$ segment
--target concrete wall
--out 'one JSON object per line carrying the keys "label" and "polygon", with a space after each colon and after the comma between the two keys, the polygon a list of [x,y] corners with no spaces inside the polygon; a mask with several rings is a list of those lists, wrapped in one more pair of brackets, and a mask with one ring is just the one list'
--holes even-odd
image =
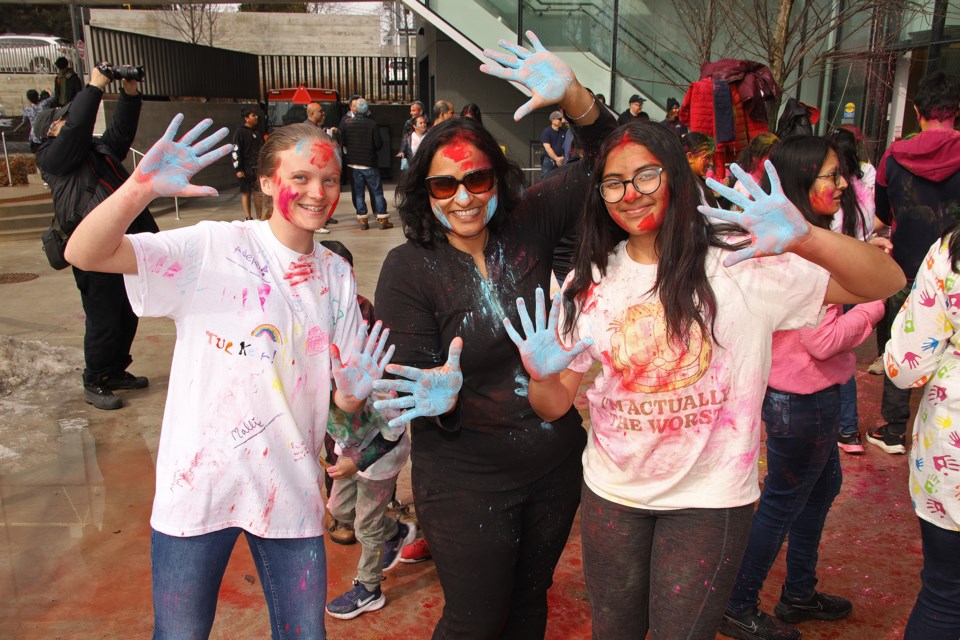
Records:
{"label": "concrete wall", "polygon": [[[53,93],[55,76],[51,74],[5,74],[0,76],[0,103],[4,106],[5,117],[13,117],[18,119],[22,116],[23,108],[28,102],[25,95],[29,89],[36,89],[38,92],[45,89]],[[14,126],[20,123],[15,121]]]}
{"label": "concrete wall", "polygon": [[[380,20],[378,15],[345,15],[224,12],[220,14],[218,25],[222,25],[222,36],[214,41],[215,47],[263,55],[335,55],[380,56]],[[90,26],[182,41],[182,36],[173,28],[162,22],[163,11],[90,9]]]}

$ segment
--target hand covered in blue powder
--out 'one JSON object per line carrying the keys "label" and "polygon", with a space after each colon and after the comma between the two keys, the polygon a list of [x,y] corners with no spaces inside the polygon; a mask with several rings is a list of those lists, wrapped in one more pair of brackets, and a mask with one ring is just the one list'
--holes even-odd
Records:
{"label": "hand covered in blue powder", "polygon": [[331,343],[332,372],[337,389],[343,393],[358,399],[365,399],[372,391],[377,380],[381,379],[385,369],[393,355],[395,347],[391,346],[384,352],[389,335],[389,329],[383,330],[381,335],[382,323],[377,321],[368,338],[366,322],[362,323],[355,338],[353,355],[347,365],[341,362],[339,348]]}
{"label": "hand covered in blue powder", "polygon": [[743,212],[734,212],[700,205],[697,210],[710,217],[741,225],[752,236],[750,246],[732,253],[724,260],[724,265],[729,267],[749,258],[783,254],[793,248],[810,234],[810,225],[796,206],[785,197],[776,169],[768,159],[764,164],[771,186],[770,194],[766,194],[753,178],[736,164],[731,165],[731,170],[751,195],[752,199],[712,179],[707,179],[707,186],[741,208]]}
{"label": "hand covered in blue powder", "polygon": [[204,187],[190,184],[189,180],[201,170],[229,154],[233,145],[226,145],[213,149],[228,133],[228,128],[222,128],[197,143],[198,138],[209,128],[213,121],[209,118],[202,121],[176,142],[174,138],[183,120],[183,114],[176,114],[162,137],[152,146],[135,170],[133,177],[139,183],[147,184],[156,196],[217,196],[217,190],[211,187]]}
{"label": "hand covered in blue powder", "polygon": [[517,298],[517,306],[522,328],[526,336],[525,341],[513,327],[508,318],[503,321],[509,336],[519,349],[524,366],[531,379],[539,381],[563,371],[579,355],[593,344],[593,340],[589,338],[580,341],[570,350],[565,349],[560,342],[557,329],[560,310],[561,297],[559,293],[554,297],[548,319],[545,310],[544,292],[539,286],[536,290],[535,327],[526,308],[523,298]]}
{"label": "hand covered in blue powder", "polygon": [[459,363],[463,345],[462,339],[458,337],[451,340],[447,361],[443,366],[427,370],[398,365],[391,365],[387,368],[389,373],[407,378],[407,380],[379,380],[374,384],[377,390],[392,391],[402,394],[410,394],[393,399],[376,401],[373,406],[378,410],[387,410],[408,409],[388,422],[389,427],[397,427],[416,418],[442,415],[452,410],[455,406],[463,381]]}
{"label": "hand covered in blue powder", "polygon": [[505,80],[519,82],[528,88],[532,94],[531,98],[515,112],[514,119],[518,121],[530,112],[539,108],[559,103],[568,89],[577,80],[571,67],[554,54],[547,50],[532,31],[527,31],[526,36],[533,46],[533,52],[523,47],[501,40],[497,44],[514,55],[507,55],[491,50],[484,50],[483,55],[498,64],[484,64],[479,67],[482,72]]}

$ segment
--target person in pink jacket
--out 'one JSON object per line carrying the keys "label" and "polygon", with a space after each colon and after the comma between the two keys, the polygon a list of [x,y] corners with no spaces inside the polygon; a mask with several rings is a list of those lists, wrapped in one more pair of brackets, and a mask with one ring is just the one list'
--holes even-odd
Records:
{"label": "person in pink jacket", "polygon": [[[816,327],[774,332],[772,342],[772,365],[761,414],[765,424],[768,473],[754,518],[747,547],[720,631],[729,636],[746,640],[800,640],[801,632],[789,624],[811,619],[836,620],[849,616],[853,606],[847,599],[818,592],[816,573],[819,543],[827,514],[840,489],[842,478],[837,442],[840,423],[841,388],[855,373],[856,357],[852,350],[869,336],[875,324],[884,316],[882,301],[859,304],[845,314],[841,305],[829,304]],[[781,177],[785,194],[802,211],[809,224],[828,229],[848,186],[833,145],[826,139],[806,136],[785,139],[769,157]],[[779,601],[774,608],[775,618],[759,609],[759,592],[788,534],[790,539],[787,555],[787,575]]]}

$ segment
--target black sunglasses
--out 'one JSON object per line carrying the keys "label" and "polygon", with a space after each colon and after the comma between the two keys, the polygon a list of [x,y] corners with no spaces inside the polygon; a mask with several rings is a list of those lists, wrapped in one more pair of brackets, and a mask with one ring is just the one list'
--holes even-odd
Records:
{"label": "black sunglasses", "polygon": [[496,176],[494,168],[483,168],[466,173],[460,180],[451,176],[432,176],[425,179],[427,190],[431,197],[438,199],[444,199],[449,198],[456,194],[461,184],[472,194],[482,194],[492,189],[496,183]]}

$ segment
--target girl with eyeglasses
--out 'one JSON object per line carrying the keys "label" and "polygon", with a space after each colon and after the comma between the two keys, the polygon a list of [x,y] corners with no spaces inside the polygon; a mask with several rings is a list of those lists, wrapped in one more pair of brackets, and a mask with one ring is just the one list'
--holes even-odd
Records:
{"label": "girl with eyeglasses", "polygon": [[[546,423],[535,414],[527,398],[528,375],[502,324],[505,317],[515,317],[514,300],[549,285],[554,245],[574,224],[587,187],[586,161],[523,191],[522,171],[504,155],[495,139],[477,120],[456,117],[430,129],[397,189],[398,208],[407,242],[389,252],[382,267],[376,292],[378,314],[391,331],[397,366],[387,370],[399,378],[383,382],[402,396],[394,402],[376,403],[377,409],[402,411],[395,421],[411,420],[413,491],[417,515],[435,562],[445,601],[433,638],[543,638],[547,623],[547,591],[578,507],[585,433],[579,413],[571,407]],[[558,102],[572,118],[585,149],[596,151],[604,134],[614,129],[614,118],[577,82],[570,69],[529,34],[535,50],[500,43],[514,55],[485,54],[503,66],[488,66],[488,73],[526,83],[535,97],[516,114]]]}
{"label": "girl with eyeglasses", "polygon": [[[823,303],[858,302],[883,297],[905,281],[902,272],[883,252],[810,223],[785,195],[773,168],[768,165],[772,185],[767,194],[735,164],[732,169],[749,189],[752,200],[710,179],[707,185],[745,210],[741,213],[700,206],[700,191],[676,136],[660,125],[632,124],[614,130],[599,149],[579,230],[573,270],[547,316],[539,292],[534,321],[518,299],[522,330],[509,329],[531,378],[527,395],[536,411],[547,423],[568,411],[586,374],[597,360],[602,368],[587,393],[592,424],[584,457],[581,524],[585,576],[592,607],[593,638],[643,638],[649,629],[652,639],[713,639],[720,625],[750,531],[758,487],[761,410],[769,373],[773,332],[815,325]],[[741,226],[712,222],[703,213]]]}

